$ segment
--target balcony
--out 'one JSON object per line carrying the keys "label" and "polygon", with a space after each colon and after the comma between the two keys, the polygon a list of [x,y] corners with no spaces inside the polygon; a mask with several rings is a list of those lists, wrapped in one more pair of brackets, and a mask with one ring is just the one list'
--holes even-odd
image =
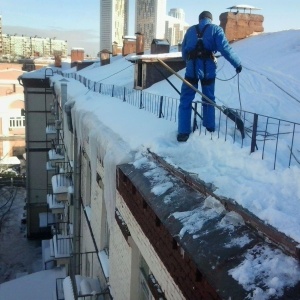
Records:
{"label": "balcony", "polygon": [[59,145],[54,148],[56,149],[53,149],[49,150],[48,155],[50,162],[51,160],[52,165],[58,162],[64,161],[65,157],[63,149],[64,148],[60,146],[62,145]]}
{"label": "balcony", "polygon": [[54,257],[51,256],[50,249],[50,240],[42,240],[42,259],[44,271],[45,270],[53,269],[56,265],[54,258]]}
{"label": "balcony", "polygon": [[73,187],[71,175],[69,174],[56,174],[58,175],[54,175],[51,180],[52,184],[53,194],[55,195],[56,199],[56,201],[67,201],[70,199],[69,192],[69,187],[70,189]]}
{"label": "balcony", "polygon": [[53,194],[47,194],[47,201],[49,209],[51,212],[51,213],[55,215],[62,214],[64,213],[65,204],[62,202],[58,202],[55,195]]}
{"label": "balcony", "polygon": [[[57,280],[56,285],[56,300],[105,300],[112,299],[109,289],[106,282],[101,273],[101,269],[97,262],[98,261],[97,252],[91,251],[92,252],[77,253],[73,253],[72,260],[73,262],[77,262],[77,272],[81,274],[74,273],[73,264],[70,265],[70,274],[65,278],[61,278]],[[86,268],[88,264],[89,268]]]}
{"label": "balcony", "polygon": [[46,131],[46,135],[55,135],[57,132],[55,126],[55,120],[53,119],[51,119],[47,121]]}
{"label": "balcony", "polygon": [[70,261],[70,258],[72,254],[73,243],[72,239],[73,237],[72,226],[70,223],[66,222],[59,222],[61,223],[56,223],[53,227],[53,237],[50,241],[50,257],[51,257],[55,260],[57,265],[68,265]]}

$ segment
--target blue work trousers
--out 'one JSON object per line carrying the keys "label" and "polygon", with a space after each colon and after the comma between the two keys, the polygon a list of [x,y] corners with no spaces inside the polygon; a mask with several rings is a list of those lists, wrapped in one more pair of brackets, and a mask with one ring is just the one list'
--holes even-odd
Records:
{"label": "blue work trousers", "polygon": [[[178,133],[189,134],[191,133],[191,126],[192,106],[192,102],[194,99],[196,92],[186,84],[182,83],[181,92],[179,108],[178,115]],[[211,130],[215,130],[215,107],[202,97],[203,118],[202,122],[203,126]],[[213,79],[210,84],[204,83],[206,84],[201,84],[202,89],[202,93],[215,103],[215,98],[214,94],[215,88],[215,83]],[[191,83],[194,87],[198,89],[198,81]]]}

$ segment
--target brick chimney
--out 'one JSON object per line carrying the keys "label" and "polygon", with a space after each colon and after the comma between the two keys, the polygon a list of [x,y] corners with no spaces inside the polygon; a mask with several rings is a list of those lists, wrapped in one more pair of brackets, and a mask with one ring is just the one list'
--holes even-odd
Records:
{"label": "brick chimney", "polygon": [[72,48],[71,51],[71,63],[74,62],[78,62],[78,61],[82,62],[84,59],[84,49],[82,48]]}
{"label": "brick chimney", "polygon": [[110,64],[110,55],[113,53],[111,52],[106,49],[105,49],[101,51],[100,52],[100,58],[101,66],[108,64]]}
{"label": "brick chimney", "polygon": [[263,24],[264,18],[262,15],[249,13],[231,12],[223,13],[219,16],[220,21],[220,26],[222,27],[229,42],[245,38],[254,33],[260,33],[264,31]]}
{"label": "brick chimney", "polygon": [[125,56],[132,53],[135,53],[136,49],[136,37],[123,36],[123,42],[122,55]]}
{"label": "brick chimney", "polygon": [[144,54],[144,35],[141,33],[137,32],[136,34],[135,32],[136,38],[136,53],[137,55],[141,55]]}

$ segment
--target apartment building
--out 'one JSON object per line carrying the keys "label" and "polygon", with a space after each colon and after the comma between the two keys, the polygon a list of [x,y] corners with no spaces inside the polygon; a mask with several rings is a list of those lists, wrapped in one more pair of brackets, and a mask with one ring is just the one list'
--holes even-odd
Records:
{"label": "apartment building", "polygon": [[150,49],[151,44],[154,39],[165,39],[165,32],[166,10],[166,0],[136,0],[135,7],[136,12],[135,13],[135,24],[136,32],[139,32],[145,35],[145,41],[144,43],[145,49]]}
{"label": "apartment building", "polygon": [[[135,188],[124,178],[128,176],[127,162],[132,159],[132,153],[124,149],[120,152],[117,144],[113,146],[115,142],[113,136],[105,136],[105,131],[101,131],[101,124],[93,123],[90,118],[84,118],[78,128],[76,124],[73,105],[68,84],[75,79],[56,78],[50,69],[23,74],[22,81],[24,86],[26,107],[27,203],[27,238],[43,238],[43,268],[48,269],[58,266],[65,268],[67,276],[58,280],[55,295],[64,295],[55,299],[75,299],[184,299],[183,293],[158,254],[156,247],[152,245],[140,224],[137,214],[144,218],[153,218],[153,209],[148,209],[145,216],[138,211],[144,207],[142,203],[134,210],[128,202],[130,197],[139,195],[126,196],[128,190],[134,192]],[[174,248],[173,252],[179,254],[178,250]],[[153,236],[158,228],[154,227]],[[99,138],[103,141],[96,143]]]}
{"label": "apartment building", "polygon": [[179,20],[184,22],[185,20],[185,13],[183,9],[179,8],[173,8],[169,11],[168,15],[173,17]]}
{"label": "apartment building", "polygon": [[11,58],[18,57],[26,58],[35,56],[40,57],[51,57],[58,53],[62,56],[67,56],[67,41],[63,40],[59,40],[55,38],[43,38],[35,36],[34,37],[13,35],[5,34],[1,34],[3,47],[2,50],[2,54]]}
{"label": "apartment building", "polygon": [[24,102],[24,95],[22,86],[18,84],[17,78],[23,73],[19,64],[8,64],[2,63],[0,66],[0,123],[0,164],[4,164],[4,161],[10,162],[14,160],[18,161],[15,156],[22,157],[25,151],[25,125]]}
{"label": "apartment building", "polygon": [[[163,159],[152,154],[138,153],[106,123],[118,105],[138,105],[138,109],[121,121],[132,119],[134,113],[138,114],[143,106],[153,105],[155,100],[140,91],[94,81],[81,71],[70,73],[66,70],[56,74],[50,69],[42,69],[21,76],[24,87],[26,114],[27,196],[27,232],[28,238],[42,238],[44,269],[50,269],[59,266],[65,268],[66,276],[56,281],[55,300],[126,299],[130,300],[149,299],[246,299],[250,292],[230,275],[229,271],[242,263],[249,250],[255,247],[270,247],[276,251],[277,247],[262,238],[261,234],[247,226],[237,213],[228,212],[223,204],[234,205],[225,199],[217,200],[211,187],[194,179],[188,172],[168,168]],[[161,193],[153,192],[157,186],[163,186],[165,175],[172,184]],[[298,299],[299,284],[287,291],[287,295],[292,299]],[[196,209],[199,213],[185,225],[181,221],[187,215],[192,215]],[[246,236],[250,238],[241,247],[233,241],[244,240]],[[89,70],[100,72],[106,65]],[[255,255],[263,261],[263,254],[258,251]],[[182,219],[173,216],[183,213]],[[160,95],[157,102],[162,103],[163,99]],[[107,103],[101,107],[102,99]],[[103,111],[102,118],[97,114]]]}
{"label": "apartment building", "polygon": [[0,135],[1,139],[0,144],[0,159],[5,158],[9,158],[15,156],[21,156],[25,151],[25,143],[24,139],[25,131],[25,117],[22,113],[24,106],[23,94],[12,94],[7,96],[0,96],[1,107],[0,110]]}
{"label": "apartment building", "polygon": [[111,51],[113,44],[116,44],[122,46],[123,36],[128,35],[128,28],[129,0],[101,0],[100,3],[100,51],[105,49]]}

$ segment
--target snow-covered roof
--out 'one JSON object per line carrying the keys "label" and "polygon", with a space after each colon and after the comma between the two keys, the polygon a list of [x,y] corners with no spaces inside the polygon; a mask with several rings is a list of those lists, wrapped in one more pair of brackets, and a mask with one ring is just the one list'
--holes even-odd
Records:
{"label": "snow-covered roof", "polygon": [[[18,300],[21,299],[31,300],[36,299],[53,300],[53,293],[56,289],[56,278],[63,278],[66,276],[65,269],[57,267],[53,269],[33,273],[23,277],[0,284],[0,299]],[[66,300],[75,299],[69,298],[64,298]]]}
{"label": "snow-covered roof", "polygon": [[0,158],[0,165],[18,165],[20,164],[20,160],[15,156],[11,156],[11,157],[6,156],[2,158]]}

